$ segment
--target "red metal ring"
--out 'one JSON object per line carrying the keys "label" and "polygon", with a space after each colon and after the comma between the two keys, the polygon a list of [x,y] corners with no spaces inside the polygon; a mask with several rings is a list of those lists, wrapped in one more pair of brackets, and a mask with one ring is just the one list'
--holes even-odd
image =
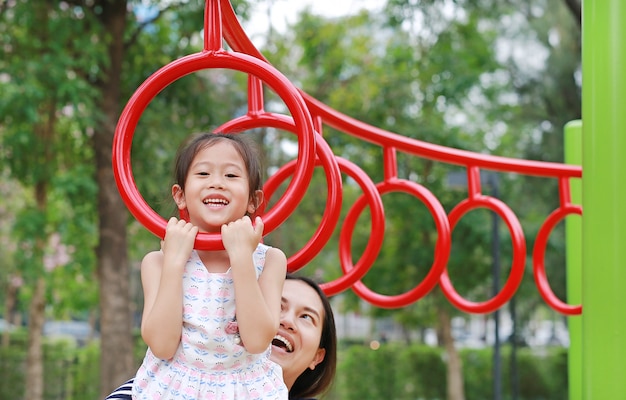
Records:
{"label": "red metal ring", "polygon": [[568,215],[573,214],[582,215],[582,208],[579,206],[569,205],[555,211],[549,215],[537,234],[535,245],[533,252],[533,273],[539,292],[548,305],[558,312],[567,315],[580,315],[582,312],[582,305],[573,306],[561,301],[553,292],[547,278],[544,260],[547,243],[550,233],[557,223],[563,219]]}
{"label": "red metal ring", "polygon": [[474,302],[467,300],[457,293],[451,282],[446,267],[441,275],[440,280],[440,285],[445,295],[453,305],[462,311],[470,313],[487,313],[495,311],[508,301],[514,294],[523,278],[526,255],[526,246],[521,225],[512,210],[504,203],[498,199],[482,195],[477,195],[460,203],[452,210],[448,216],[452,230],[463,215],[475,208],[486,208],[496,212],[506,222],[510,232],[514,251],[511,269],[508,279],[499,293],[489,300],[482,302]]}
{"label": "red metal ring", "polygon": [[368,244],[357,264],[353,266],[350,256],[351,234],[358,218],[358,213],[353,211],[356,207],[363,208],[366,202],[369,204],[371,216],[371,230],[372,236],[376,236],[378,232],[384,232],[385,226],[383,203],[377,188],[366,173],[354,163],[340,157],[336,157],[339,167],[358,183],[363,191],[363,195],[358,200],[345,218],[340,237],[340,261],[341,267],[345,274],[339,278],[321,285],[325,293],[329,296],[337,294],[349,288],[365,275],[377,257],[382,246],[382,240],[369,240]]}
{"label": "red metal ring", "polygon": [[[288,258],[288,268],[290,272],[294,272],[303,267],[318,254],[331,237],[340,217],[343,194],[340,170],[337,162],[331,149],[321,135],[316,133],[316,150],[317,158],[314,165],[323,165],[327,180],[327,200],[325,209],[320,225],[312,237],[302,249]],[[282,115],[264,112],[260,114],[248,115],[243,116],[224,124],[216,130],[220,132],[230,132],[257,128],[260,123],[280,129],[295,133],[295,126],[292,118]],[[264,187],[265,201],[260,210],[261,215],[269,199],[282,182],[292,175],[296,167],[296,160],[285,164],[266,181]]]}
{"label": "red metal ring", "polygon": [[[298,129],[299,137],[298,168],[283,197],[285,200],[272,209],[264,219],[267,232],[269,227],[275,227],[280,224],[275,220],[290,214],[297,206],[312,176],[315,157],[315,145],[313,123],[309,112],[299,92],[279,71],[269,64],[250,55],[221,51],[207,51],[187,56],[174,61],[158,70],[145,81],[132,96],[123,111],[118,122],[113,142],[113,170],[118,188],[123,199],[133,216],[150,231],[162,239],[165,233],[166,221],[149,206],[138,191],[133,177],[130,159],[133,134],[141,115],[151,100],[163,89],[176,80],[190,73],[205,69],[220,68],[236,70],[253,75],[265,82],[283,99],[291,114]],[[199,249],[223,249],[220,234],[199,233],[194,246]]]}
{"label": "red metal ring", "polygon": [[[399,191],[413,195],[421,200],[428,208],[434,218],[438,233],[434,261],[426,277],[414,288],[403,294],[390,296],[377,293],[370,290],[360,280],[354,283],[353,290],[362,298],[374,305],[385,308],[398,308],[406,306],[415,302],[430,292],[438,282],[439,278],[445,267],[449,257],[451,245],[451,239],[450,228],[445,210],[435,196],[423,186],[411,181],[394,179],[390,181],[383,182],[377,185],[378,191],[381,195],[394,191]],[[384,231],[377,231],[382,236],[373,239],[382,242]],[[354,209],[350,212],[356,212],[356,203]],[[346,266],[345,270],[351,268]]]}
{"label": "red metal ring", "polygon": [[[319,251],[328,240],[339,218],[342,195],[341,177],[339,169],[331,149],[320,135],[315,133],[316,140],[315,151],[318,157],[321,153],[328,181],[329,197],[323,222],[325,228],[329,228],[324,223],[326,221],[332,224],[330,228],[331,232],[322,236],[320,245],[315,247]],[[264,112],[252,116],[248,114],[230,121],[216,128],[216,132],[231,133],[263,127],[271,127],[296,133],[296,127],[291,117],[284,115]],[[292,175],[297,167],[297,159],[284,165],[267,180],[264,185],[264,201],[258,210],[258,215],[264,215],[268,200],[269,200],[279,184],[283,182],[287,176]],[[265,232],[269,233],[278,227],[295,210],[289,210],[289,214],[283,213],[277,224],[272,224],[272,221],[265,222]],[[307,190],[298,191],[299,198],[295,201],[300,201]],[[285,192],[276,204],[282,203],[289,193]],[[313,168],[320,162],[316,159],[312,166]],[[290,258],[288,265],[295,261]],[[315,253],[308,258],[313,258]],[[285,172],[287,167],[289,174]],[[339,207],[335,205],[338,201]]]}
{"label": "red metal ring", "polygon": [[[308,242],[297,252],[289,257],[287,262],[289,271],[294,272],[304,267],[310,260],[314,258],[325,245],[331,237],[340,217],[342,200],[343,196],[340,169],[332,151],[320,134],[317,135],[316,150],[318,156],[315,165],[323,165],[327,180],[327,197],[325,209],[320,223],[317,229]],[[292,174],[295,168],[295,161],[291,161],[282,167],[267,180],[264,189],[267,198],[269,199],[274,192],[280,185],[284,181]]]}

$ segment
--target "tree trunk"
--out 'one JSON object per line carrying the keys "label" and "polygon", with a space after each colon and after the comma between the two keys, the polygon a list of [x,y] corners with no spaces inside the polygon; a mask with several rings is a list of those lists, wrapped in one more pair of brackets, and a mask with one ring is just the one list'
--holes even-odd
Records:
{"label": "tree trunk", "polygon": [[[12,280],[16,278],[11,278],[9,283],[7,286],[5,304],[5,310],[4,314],[6,318],[7,323],[15,324],[14,313],[15,308],[17,301],[18,286],[13,284]],[[2,334],[2,348],[8,348],[10,341],[10,330],[8,329]]]}
{"label": "tree trunk", "polygon": [[96,158],[96,179],[98,187],[99,244],[97,248],[97,263],[100,293],[101,343],[100,382],[100,398],[103,398],[124,381],[133,376],[137,368],[133,361],[132,324],[129,285],[129,272],[126,231],[128,216],[127,210],[119,194],[115,181],[112,168],[112,142],[120,109],[122,62],[124,55],[124,45],[123,41],[127,15],[127,0],[116,0],[102,3],[101,21],[110,40],[108,45],[109,63],[104,72],[103,80],[98,85],[102,94],[100,106],[105,120],[95,132],[93,144]]}
{"label": "tree trunk", "polygon": [[[43,329],[45,318],[46,294],[46,280],[45,271],[41,263],[38,268],[39,272],[29,308],[27,356],[25,398],[29,400],[42,400],[44,392]],[[41,103],[39,112],[41,123],[35,125],[33,130],[39,142],[44,144],[43,149],[38,156],[45,165],[49,165],[53,156],[51,144],[55,135],[56,113],[56,106],[55,101]],[[48,202],[48,189],[51,179],[49,175],[43,174],[36,177],[36,182],[34,188],[34,196],[37,210],[41,215],[46,216]],[[33,267],[42,262],[45,248],[47,242],[45,234],[41,233],[42,236],[36,237],[34,243],[34,250],[32,258]],[[46,22],[45,15],[39,19]]]}
{"label": "tree trunk", "polygon": [[45,318],[45,292],[46,288],[45,279],[42,275],[37,281],[29,309],[28,340],[28,344],[26,368],[26,381],[25,398],[29,400],[43,400],[44,381],[43,366],[42,335]]}
{"label": "tree trunk", "polygon": [[465,400],[464,391],[464,386],[462,370],[462,362],[454,343],[454,339],[452,335],[451,323],[451,319],[449,314],[445,308],[440,308],[438,313],[440,330],[441,336],[446,353],[447,359],[447,400]]}

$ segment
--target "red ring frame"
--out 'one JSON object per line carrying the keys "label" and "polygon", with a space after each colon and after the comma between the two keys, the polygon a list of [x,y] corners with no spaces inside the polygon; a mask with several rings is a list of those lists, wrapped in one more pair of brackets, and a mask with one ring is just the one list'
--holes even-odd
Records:
{"label": "red ring frame", "polygon": [[[395,179],[377,184],[378,192],[382,195],[389,192],[398,191],[413,195],[426,205],[434,219],[438,234],[437,242],[435,248],[435,257],[427,275],[416,287],[402,294],[396,295],[383,295],[372,291],[360,280],[354,283],[353,289],[357,295],[370,303],[383,308],[401,308],[417,301],[428,293],[436,286],[449,258],[451,246],[451,232],[446,213],[443,207],[435,196],[423,186],[412,181],[401,179]],[[362,210],[362,202],[357,201],[353,209],[355,213]],[[348,227],[347,223],[344,227]]]}
{"label": "red ring frame", "polygon": [[556,210],[548,216],[537,235],[533,252],[533,273],[539,292],[546,303],[555,310],[565,315],[580,315],[582,312],[582,305],[570,305],[560,300],[554,293],[547,278],[544,259],[546,246],[551,232],[557,224],[559,222],[570,214],[574,214],[582,216],[582,207],[573,205],[569,205]]}
{"label": "red ring frame", "polygon": [[448,216],[452,230],[463,215],[475,208],[486,208],[496,212],[507,223],[513,244],[514,251],[511,269],[508,279],[498,294],[483,302],[473,302],[462,297],[455,289],[450,280],[446,267],[440,277],[440,286],[445,295],[451,303],[460,310],[470,313],[482,314],[496,311],[514,295],[522,280],[524,272],[526,255],[526,246],[521,225],[512,210],[504,203],[496,198],[478,194],[470,199],[466,199],[461,202],[452,210]]}
{"label": "red ring frame", "polygon": [[[376,260],[382,246],[382,240],[370,240],[358,262],[354,265],[350,255],[349,248],[351,244],[352,231],[346,230],[346,226],[354,227],[358,218],[358,213],[350,211],[346,217],[341,231],[339,244],[340,256],[340,264],[344,275],[332,281],[319,285],[329,297],[346,290],[363,277]],[[357,204],[363,204],[367,199],[369,203],[372,222],[371,231],[374,237],[379,232],[384,232],[385,228],[384,208],[380,194],[369,176],[359,167],[350,161],[339,156],[335,156],[341,170],[346,172],[349,176],[357,182],[363,191],[363,194],[352,207],[354,208]]]}
{"label": "red ring frame", "polygon": [[[269,233],[281,223],[277,220],[284,220],[296,208],[304,193],[301,187],[307,187],[313,174],[315,151],[314,129],[311,116],[300,93],[287,78],[271,65],[257,58],[241,53],[231,53],[221,51],[206,51],[183,57],[168,64],[158,70],[142,83],[127,103],[118,121],[113,141],[112,161],[114,174],[119,192],[132,215],[150,231],[162,239],[165,234],[166,221],[148,205],[139,192],[134,181],[130,159],[132,140],[134,132],[141,115],[151,100],[167,86],[181,77],[200,70],[220,68],[231,69],[254,75],[269,85],[285,102],[294,120],[296,127],[300,126],[299,139],[298,168],[282,198],[264,218],[265,233]],[[223,249],[220,234],[199,233],[193,246],[198,249],[211,250]]]}
{"label": "red ring frame", "polygon": [[[329,146],[323,139],[321,135],[317,135],[316,150],[318,156],[315,165],[322,165],[325,171],[327,179],[327,198],[325,210],[320,224],[311,238],[300,250],[288,258],[288,272],[295,272],[303,267],[318,254],[321,249],[326,245],[338,223],[341,211],[341,207],[343,196],[342,183],[339,166]],[[267,180],[264,190],[268,199],[285,179],[292,174],[295,167],[295,161],[291,161],[282,167]]]}

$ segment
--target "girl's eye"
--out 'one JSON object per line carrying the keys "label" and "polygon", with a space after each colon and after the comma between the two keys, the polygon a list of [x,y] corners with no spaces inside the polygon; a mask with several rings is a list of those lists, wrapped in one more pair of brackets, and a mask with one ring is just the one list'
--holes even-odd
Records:
{"label": "girl's eye", "polygon": [[239,176],[235,174],[234,174],[226,174],[226,177],[231,178],[235,178]]}
{"label": "girl's eye", "polygon": [[301,318],[306,319],[308,319],[312,321],[313,319],[313,317],[309,314],[303,314],[301,317]]}
{"label": "girl's eye", "polygon": [[199,172],[198,175],[203,176],[207,176],[210,174],[207,172]]}

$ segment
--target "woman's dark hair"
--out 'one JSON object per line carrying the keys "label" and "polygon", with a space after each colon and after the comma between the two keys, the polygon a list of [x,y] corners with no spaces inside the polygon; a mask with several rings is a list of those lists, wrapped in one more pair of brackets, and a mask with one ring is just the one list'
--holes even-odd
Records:
{"label": "woman's dark hair", "polygon": [[[235,148],[241,156],[244,162],[248,175],[250,199],[253,199],[256,191],[262,189],[262,170],[260,162],[260,158],[256,148],[251,140],[241,134],[232,134],[202,133],[191,136],[182,146],[177,153],[174,166],[174,183],[179,185],[184,192],[185,188],[185,182],[192,162],[195,157],[200,151],[217,143],[223,141],[229,141]],[[259,208],[260,204],[256,204],[256,208]]]}
{"label": "woman's dark hair", "polygon": [[323,360],[312,370],[307,368],[295,381],[289,392],[289,399],[306,398],[326,392],[332,384],[336,373],[337,349],[337,340],[335,322],[333,312],[329,300],[318,284],[313,280],[307,277],[288,274],[286,279],[298,280],[307,284],[316,291],[322,302],[324,309],[324,316],[319,347],[325,349],[325,355]]}

